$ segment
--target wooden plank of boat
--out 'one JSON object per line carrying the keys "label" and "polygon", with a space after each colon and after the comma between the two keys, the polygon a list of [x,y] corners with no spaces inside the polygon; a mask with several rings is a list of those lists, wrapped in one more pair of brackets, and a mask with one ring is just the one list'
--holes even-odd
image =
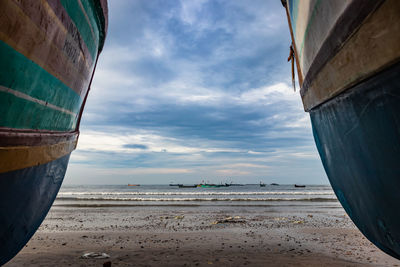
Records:
{"label": "wooden plank of boat", "polygon": [[381,249],[392,256],[400,259],[400,217],[398,211],[400,181],[399,177],[400,147],[400,48],[400,0],[384,0],[368,1],[360,0],[338,1],[316,1],[282,0],[286,9],[298,70],[304,109],[310,113],[314,139],[324,167],[335,194],[349,216],[366,237]]}
{"label": "wooden plank of boat", "polygon": [[6,264],[27,242],[42,222],[53,202],[63,180],[71,152],[76,148],[79,132],[79,124],[98,58],[103,46],[107,28],[107,4],[106,0],[69,1],[63,0],[41,1],[24,1],[2,0],[0,4],[0,169],[0,238],[0,265]]}

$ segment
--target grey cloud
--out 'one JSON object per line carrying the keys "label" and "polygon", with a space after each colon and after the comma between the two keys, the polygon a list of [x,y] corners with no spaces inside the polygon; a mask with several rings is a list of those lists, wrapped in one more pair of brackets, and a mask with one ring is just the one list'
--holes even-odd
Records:
{"label": "grey cloud", "polygon": [[[241,94],[264,86],[290,82],[290,65],[286,61],[290,39],[285,13],[279,1],[208,1],[184,14],[183,5],[178,1],[122,1],[110,1],[110,25],[106,44],[97,68],[102,77],[95,77],[83,118],[81,131],[88,130],[109,131],[124,128],[126,132],[121,134],[134,134],[141,131],[151,132],[165,138],[173,139],[175,143],[205,150],[196,157],[188,153],[171,153],[169,148],[162,152],[151,152],[149,146],[139,143],[125,144],[123,148],[131,148],[132,153],[78,151],[87,160],[72,159],[72,164],[88,164],[113,168],[170,167],[199,168],[232,162],[250,162],[262,160],[284,150],[302,151],[314,148],[310,127],[294,127],[290,125],[305,117],[301,106],[283,97],[272,103],[246,102],[239,98]],[[213,100],[195,101],[182,101],[183,97],[195,91],[200,95],[205,89]],[[316,166],[321,169],[319,160],[300,159],[292,164],[300,167],[303,163],[310,170]],[[206,152],[211,148],[225,149],[226,151]],[[107,81],[107,74],[115,74],[113,80]],[[286,162],[273,163],[277,166],[285,166]],[[246,151],[254,151],[262,154],[251,154]],[[129,81],[117,82],[124,78]]]}
{"label": "grey cloud", "polygon": [[139,149],[145,150],[148,149],[148,146],[141,144],[127,144],[123,145],[124,148]]}

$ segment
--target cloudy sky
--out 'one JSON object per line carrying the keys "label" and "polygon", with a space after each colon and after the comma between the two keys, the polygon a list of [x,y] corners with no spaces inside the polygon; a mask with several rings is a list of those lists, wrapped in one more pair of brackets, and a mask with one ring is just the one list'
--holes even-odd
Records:
{"label": "cloudy sky", "polygon": [[196,183],[204,179],[216,183],[228,181],[244,183],[272,182],[283,183],[328,184],[313,141],[309,116],[303,110],[299,94],[293,92],[291,85],[291,65],[286,62],[289,51],[290,39],[285,12],[279,1],[235,0],[139,1],[111,0],[109,4],[109,27],[105,47],[100,58],[81,124],[81,134],[77,150],[73,152],[65,180],[66,184],[115,184],[138,183],[143,184],[176,182],[183,183]]}

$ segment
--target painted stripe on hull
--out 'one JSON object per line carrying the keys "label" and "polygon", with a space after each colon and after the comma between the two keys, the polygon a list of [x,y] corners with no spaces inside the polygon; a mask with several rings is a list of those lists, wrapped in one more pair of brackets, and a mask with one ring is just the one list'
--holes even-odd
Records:
{"label": "painted stripe on hull", "polygon": [[10,1],[3,1],[0,7],[0,24],[5,25],[0,28],[0,39],[28,58],[35,62],[48,72],[66,85],[74,90],[77,94],[81,95],[85,94],[92,69],[87,69],[84,61],[81,61],[80,64],[73,64],[74,57],[68,57],[75,54],[70,51],[73,47],[77,55],[81,49],[78,44],[69,43],[69,47],[65,47],[66,42],[56,42],[56,44],[64,44],[60,47],[55,45],[52,38],[55,33],[64,35],[62,39],[66,40],[67,33],[64,28],[58,28],[58,24],[54,23],[50,23],[48,27],[53,26],[52,34],[48,34],[36,25],[14,2]]}
{"label": "painted stripe on hull", "polygon": [[309,0],[304,1],[300,0],[287,0],[289,4],[288,7],[289,12],[294,34],[293,42],[295,42],[298,50],[297,53],[301,72],[303,77],[306,75],[320,48],[330,33],[332,28],[340,16],[349,4],[355,0],[341,1]]}
{"label": "painted stripe on hull", "polygon": [[[314,27],[319,26],[317,22],[316,24],[315,18],[316,19],[318,13],[324,13],[318,9],[322,7],[324,7],[324,5],[321,6],[321,0],[318,0],[312,5],[309,6],[311,7],[306,10],[311,12],[308,15],[307,20],[304,20],[304,21],[306,25],[304,28],[305,29],[302,37],[301,40],[299,50],[300,48],[299,55],[299,60],[301,61],[305,61],[313,59],[312,57],[310,58],[305,58],[304,55],[303,51],[305,42],[314,31],[311,29]],[[318,48],[313,45],[307,45],[307,48],[314,48],[315,51]],[[301,66],[304,71],[306,71],[309,69],[305,66]],[[316,37],[319,38],[324,39],[322,38],[326,36],[320,36]],[[315,38],[312,38],[314,42],[312,43],[318,43],[316,42],[315,42]],[[305,63],[308,65],[309,61]],[[328,25],[333,23],[327,23]],[[299,40],[300,38],[296,39]],[[338,6],[340,5],[335,5]],[[304,65],[306,64],[301,64]]]}
{"label": "painted stripe on hull", "polygon": [[297,23],[298,9],[298,5],[299,1],[290,0],[286,2],[290,3],[289,4],[288,12],[289,12],[291,20],[292,29],[294,36],[296,36],[297,30]]}
{"label": "painted stripe on hull", "polygon": [[[92,1],[85,1],[83,6],[81,0],[77,0],[77,2],[82,13],[83,14],[86,21],[87,25],[90,30],[91,36],[92,36],[92,40],[96,43],[96,46],[99,44],[95,41],[99,39],[99,35],[98,30],[96,32],[94,28],[93,28],[96,23],[95,19],[93,18],[93,14],[92,14],[88,13],[92,16],[89,18],[87,10],[93,10],[93,6],[90,6],[88,3]],[[84,4],[86,6],[86,10],[85,11]]]}
{"label": "painted stripe on hull", "polygon": [[[86,45],[80,36],[78,30],[66,12],[63,8],[59,8],[60,12],[56,13],[46,0],[40,0],[32,2],[13,0],[38,28],[47,36],[51,36],[51,42],[57,47],[67,54],[70,61],[78,67],[83,61],[87,70],[90,70],[94,62],[90,54]],[[66,48],[71,46],[75,47],[74,51],[70,51]]]}
{"label": "painted stripe on hull", "polygon": [[23,55],[15,50],[4,42],[0,41],[0,58],[2,59],[0,62],[0,85],[20,92],[28,95],[34,98],[44,101],[72,112],[77,113],[82,102],[82,98],[72,90],[34,62],[28,59]]}
{"label": "painted stripe on hull", "polygon": [[30,101],[49,108],[54,110],[58,111],[74,116],[77,114],[70,111],[51,104],[42,100],[37,99],[32,97],[28,95],[12,89],[4,87],[0,85],[0,92],[3,92],[11,94],[15,96],[16,97]]}
{"label": "painted stripe on hull", "polygon": [[79,131],[69,132],[64,132],[42,131],[34,131],[20,130],[8,128],[4,128],[0,127],[0,147],[25,146],[38,146],[51,145],[64,142],[75,141],[78,139]]}
{"label": "painted stripe on hull", "polygon": [[0,147],[0,173],[12,171],[24,168],[40,165],[57,159],[71,153],[75,149],[77,144],[77,140],[73,140],[55,144],[40,146],[16,146],[12,147],[8,146],[4,147]]}
{"label": "painted stripe on hull", "polygon": [[378,72],[400,60],[400,1],[396,0],[386,0],[379,8],[376,12],[367,18],[360,28],[332,59],[327,63],[315,77],[307,91],[302,90],[303,103],[306,111],[311,109],[356,84],[362,80]]}
{"label": "painted stripe on hull", "polygon": [[69,158],[69,154],[59,159],[42,165],[11,172],[4,173],[0,174],[0,265],[4,264],[20,251],[35,232],[42,222],[51,206],[58,192],[64,177]]}
{"label": "painted stripe on hull", "polygon": [[[61,3],[79,30],[81,35],[89,49],[92,55],[92,58],[96,58],[97,48],[99,44],[99,33],[98,26],[94,17],[94,8],[93,4],[91,0],[89,0],[91,8],[92,11],[86,12],[82,8],[82,3],[78,0],[61,0]],[[93,25],[91,24],[93,21]]]}
{"label": "painted stripe on hull", "polygon": [[58,108],[69,111],[70,113],[52,109],[48,106],[39,104],[27,99],[22,99],[13,95],[1,91],[0,108],[2,116],[0,116],[0,127],[4,127],[28,129],[42,129],[62,131],[69,131],[74,129],[80,107],[82,103],[82,99],[73,91],[33,62],[29,60],[6,44],[0,41],[0,56],[3,60],[0,61],[0,86],[11,89]]}
{"label": "painted stripe on hull", "polygon": [[42,0],[51,8],[57,18],[59,23],[63,25],[63,28],[67,29],[71,38],[72,38],[71,42],[73,42],[75,47],[75,43],[82,43],[82,49],[81,53],[84,55],[84,59],[86,60],[89,67],[93,66],[96,58],[92,58],[92,54],[95,54],[95,51],[90,52],[88,47],[82,38],[80,34],[78,29],[71,18],[63,7],[58,0]]}
{"label": "painted stripe on hull", "polygon": [[57,131],[70,131],[75,129],[77,119],[78,115],[74,116],[57,111],[36,103],[20,98],[8,93],[0,92],[0,115],[0,127],[6,127],[20,129],[50,130]]}
{"label": "painted stripe on hull", "polygon": [[400,62],[392,67],[314,109],[310,113],[315,141],[325,169],[331,184],[339,200],[350,217],[365,236],[386,253],[400,259],[400,215],[399,211],[400,195],[400,72]]}
{"label": "painted stripe on hull", "polygon": [[[352,0],[348,5],[344,11],[339,17],[335,24],[330,31],[328,36],[323,43],[312,61],[310,67],[306,73],[306,77],[304,79],[304,83],[300,83],[301,87],[301,94],[304,95],[311,83],[315,78],[318,73],[325,65],[342,47],[346,41],[360,26],[367,16],[373,13],[376,9],[384,0],[367,1],[363,0]],[[310,57],[310,55],[305,55],[305,57]]]}

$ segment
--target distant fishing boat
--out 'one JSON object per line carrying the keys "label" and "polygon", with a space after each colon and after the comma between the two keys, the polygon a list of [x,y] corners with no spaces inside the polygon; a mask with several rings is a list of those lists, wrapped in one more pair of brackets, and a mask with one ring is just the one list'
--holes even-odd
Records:
{"label": "distant fishing boat", "polygon": [[128,184],[128,186],[140,186],[140,184]]}
{"label": "distant fishing boat", "polygon": [[316,1],[282,0],[287,14],[292,41],[290,57],[294,75],[294,61],[296,62],[300,91],[305,111],[309,112],[315,141],[324,167],[335,194],[349,216],[365,236],[378,247],[392,256],[400,259],[400,215],[399,211],[400,195],[400,25],[400,0],[380,0]]}
{"label": "distant fishing boat", "polygon": [[169,184],[169,186],[180,186],[184,184],[182,184]]}
{"label": "distant fishing boat", "polygon": [[216,188],[223,187],[227,187],[227,185],[225,184],[200,184],[198,185],[197,186],[197,187],[210,188]]}
{"label": "distant fishing boat", "polygon": [[0,265],[4,264],[22,249],[43,221],[58,192],[64,177],[71,152],[76,148],[79,132],[79,125],[99,54],[103,47],[107,26],[107,0],[67,1],[63,0],[21,1],[1,0],[0,6],[0,173]]}
{"label": "distant fishing boat", "polygon": [[260,182],[260,187],[265,187],[267,185],[264,183]]}
{"label": "distant fishing boat", "polygon": [[270,185],[274,186],[278,186],[280,185],[276,183],[272,183]]}
{"label": "distant fishing boat", "polygon": [[207,182],[207,184],[203,179],[202,182],[199,184],[197,184],[197,187],[210,188],[228,187],[231,185],[226,183],[224,184],[212,184]]}
{"label": "distant fishing boat", "polygon": [[295,184],[294,187],[299,188],[305,188],[306,186],[305,185],[301,185]]}
{"label": "distant fishing boat", "polygon": [[199,186],[197,187],[208,188],[213,188],[222,187],[220,185],[214,184],[201,184],[196,186]]}

